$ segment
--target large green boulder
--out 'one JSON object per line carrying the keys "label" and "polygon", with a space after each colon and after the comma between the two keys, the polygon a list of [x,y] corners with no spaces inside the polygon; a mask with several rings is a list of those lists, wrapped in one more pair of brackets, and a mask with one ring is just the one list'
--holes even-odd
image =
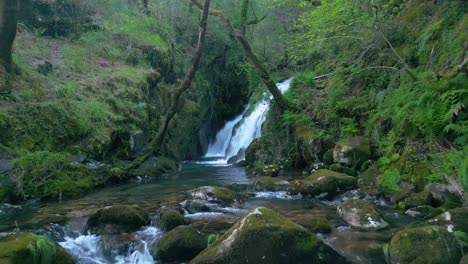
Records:
{"label": "large green boulder", "polygon": [[218,203],[224,206],[230,206],[238,202],[239,197],[237,193],[227,188],[223,187],[204,186],[193,190],[188,191],[188,196],[193,199],[210,203]]}
{"label": "large green boulder", "polygon": [[74,262],[68,253],[56,243],[51,241],[44,236],[31,233],[23,233],[21,234],[16,234],[8,236],[0,240],[0,264],[25,264],[29,263],[40,264],[72,264]]}
{"label": "large green boulder", "polygon": [[271,264],[282,263],[348,263],[345,259],[325,244],[313,234],[309,232],[304,228],[294,223],[283,216],[269,209],[260,207],[253,210],[240,220],[230,229],[214,243],[202,252],[191,261],[192,264],[204,264],[206,263],[215,264],[260,263],[267,263]]}
{"label": "large green boulder", "polygon": [[375,207],[372,203],[365,200],[355,199],[351,199],[344,202],[337,207],[337,211],[340,216],[349,224],[354,227],[365,229],[379,229],[387,227],[388,223],[384,221],[382,217]]}
{"label": "large green boulder", "polygon": [[87,222],[87,229],[93,233],[102,234],[118,234],[124,232],[130,232],[135,230],[143,226],[150,224],[150,218],[148,214],[142,209],[138,207],[134,206],[122,205],[117,205],[115,206],[109,206],[98,210],[97,212],[90,216]]}
{"label": "large green boulder", "polygon": [[336,195],[349,190],[355,189],[357,186],[357,182],[356,178],[348,175],[324,169],[321,169],[314,173],[308,177],[299,181],[294,182],[291,188],[291,193],[299,193],[305,196],[312,197],[331,199],[335,197]]}
{"label": "large green boulder", "polygon": [[156,249],[155,256],[158,259],[165,262],[180,262],[189,261],[207,247],[207,236],[206,236],[190,226],[178,226],[164,235],[161,239]]}
{"label": "large green boulder", "polygon": [[437,225],[445,227],[448,230],[452,232],[459,231],[463,232],[468,234],[468,207],[461,207],[452,209],[437,216],[427,221],[432,225]]}
{"label": "large green boulder", "polygon": [[447,231],[447,229],[442,227],[429,225],[420,227],[403,229],[396,233],[392,239],[388,248],[388,259],[391,264],[402,264],[406,263],[423,264],[429,263],[448,264],[458,263],[462,256],[462,249],[459,243],[453,234]]}
{"label": "large green boulder", "polygon": [[415,193],[411,193],[408,197],[404,199],[404,203],[407,209],[408,208],[412,208],[418,206],[427,205],[431,205],[433,200],[433,197],[431,193],[427,191],[421,191],[423,192]]}
{"label": "large green boulder", "polygon": [[333,158],[334,162],[345,164],[349,166],[356,167],[354,168],[361,166],[362,163],[370,159],[371,155],[370,141],[368,138],[357,136],[359,137],[353,137],[348,139],[344,139],[338,142],[335,146],[333,152]]}
{"label": "large green boulder", "polygon": [[187,224],[185,219],[180,213],[175,210],[163,206],[159,211],[159,218],[160,228],[165,231],[169,231],[178,226]]}

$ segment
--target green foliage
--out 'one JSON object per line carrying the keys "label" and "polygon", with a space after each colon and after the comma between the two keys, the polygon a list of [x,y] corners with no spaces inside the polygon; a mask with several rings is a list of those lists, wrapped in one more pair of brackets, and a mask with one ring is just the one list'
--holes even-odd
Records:
{"label": "green foliage", "polygon": [[70,164],[73,157],[67,153],[57,153],[45,151],[38,151],[23,156],[16,160],[14,164],[16,168],[17,178],[17,187],[19,191],[24,198],[54,198],[62,195],[65,196],[76,195],[83,191],[89,190],[92,186],[93,182],[86,169],[78,167],[72,167]]}
{"label": "green foliage", "polygon": [[211,234],[209,235],[208,236],[207,242],[208,246],[209,246],[213,244],[218,240],[219,236],[216,234]]}
{"label": "green foliage", "polygon": [[400,186],[399,188],[398,184],[400,180],[400,172],[396,169],[390,169],[385,171],[380,180],[380,188],[384,193],[393,194],[401,191]]}
{"label": "green foliage", "polygon": [[294,75],[294,77],[291,82],[290,87],[291,85],[290,89],[296,89],[303,88],[310,89],[315,88],[316,85],[313,73],[311,73],[299,72]]}

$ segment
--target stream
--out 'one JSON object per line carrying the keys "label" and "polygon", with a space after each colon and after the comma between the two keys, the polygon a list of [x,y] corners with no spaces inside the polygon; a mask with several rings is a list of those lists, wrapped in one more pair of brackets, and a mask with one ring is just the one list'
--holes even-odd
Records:
{"label": "stream", "polygon": [[[161,206],[178,207],[185,197],[184,192],[203,186],[226,186],[234,184],[248,186],[249,199],[238,208],[220,208],[215,212],[185,214],[195,228],[207,234],[221,234],[228,230],[234,223],[254,208],[261,206],[270,208],[299,223],[307,218],[323,218],[328,220],[332,227],[332,232],[328,234],[316,234],[322,240],[354,263],[385,263],[382,247],[399,228],[413,221],[386,206],[385,202],[371,197],[364,197],[377,205],[386,221],[390,223],[390,227],[379,231],[366,231],[352,228],[343,221],[336,211],[336,206],[343,200],[355,197],[356,193],[352,191],[345,193],[331,202],[286,195],[286,192],[259,192],[249,191],[254,179],[248,177],[244,167],[228,164],[228,160],[235,156],[241,161],[243,151],[257,137],[261,136],[261,126],[266,116],[271,98],[267,95],[250,111],[247,105],[243,113],[231,121],[226,122],[225,127],[219,131],[213,142],[209,145],[206,157],[199,161],[182,162],[178,172],[155,179],[145,179],[122,185],[96,190],[83,197],[59,202],[50,202],[46,204],[35,201],[20,206],[0,205],[0,236],[10,232],[29,231],[46,235],[61,245],[81,264],[122,263],[133,263],[137,264],[155,263],[152,253],[163,233],[156,224],[144,227],[133,233],[107,237],[85,233],[86,221],[90,214],[103,207],[114,205],[136,205],[144,209],[153,217]],[[279,176],[288,181],[301,175],[296,172],[282,172]],[[283,93],[289,88],[290,80],[277,84]]]}

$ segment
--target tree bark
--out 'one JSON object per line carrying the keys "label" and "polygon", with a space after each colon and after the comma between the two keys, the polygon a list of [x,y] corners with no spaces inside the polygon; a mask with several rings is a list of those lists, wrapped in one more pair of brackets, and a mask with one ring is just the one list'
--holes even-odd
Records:
{"label": "tree bark", "polygon": [[11,72],[12,66],[12,61],[11,57],[12,47],[16,34],[18,17],[19,9],[19,0],[0,0],[0,64],[4,67],[7,72]]}
{"label": "tree bark", "polygon": [[203,51],[205,35],[206,35],[207,23],[209,10],[210,0],[205,0],[202,9],[201,19],[199,25],[198,43],[193,57],[191,66],[184,79],[172,96],[171,101],[171,107],[165,115],[162,123],[157,133],[150,143],[149,146],[148,153],[132,162],[127,169],[130,170],[135,169],[141,165],[145,160],[159,152],[163,143],[169,126],[171,121],[178,111],[180,98],[190,87],[192,81],[198,69],[201,59]]}
{"label": "tree bark", "polygon": [[[231,22],[224,14],[221,10],[214,9],[210,9],[209,12],[210,15],[216,16],[222,20],[226,26],[231,32],[239,43],[248,61],[252,64],[270,92],[273,96],[274,100],[278,105],[282,109],[293,108],[284,98],[279,89],[264,66],[257,57],[254,52],[245,36],[242,32],[234,28]],[[190,0],[192,3],[194,5],[201,9],[202,8],[202,4],[196,0]],[[241,17],[241,21],[245,21],[240,24],[245,24],[246,18]],[[248,1],[244,0],[243,6],[247,6]],[[241,12],[241,16],[246,15],[246,12]],[[242,29],[245,27],[241,25]]]}

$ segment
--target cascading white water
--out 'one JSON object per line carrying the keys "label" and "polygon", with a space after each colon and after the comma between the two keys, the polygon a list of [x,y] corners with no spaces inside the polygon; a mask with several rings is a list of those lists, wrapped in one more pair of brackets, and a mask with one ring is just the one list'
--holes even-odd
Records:
{"label": "cascading white water", "polygon": [[[209,145],[207,153],[204,157],[220,157],[220,159],[213,161],[203,162],[212,165],[220,165],[227,164],[227,161],[238,154],[240,150],[245,149],[251,144],[254,139],[261,136],[261,127],[266,117],[267,113],[270,108],[270,103],[273,98],[271,95],[269,97],[266,92],[262,101],[258,102],[253,110],[250,114],[244,117],[245,113],[249,111],[249,106],[247,106],[243,114],[239,115],[233,120],[226,123],[226,124],[217,134],[214,142]],[[290,85],[291,79],[285,81],[277,84],[281,92],[284,93],[289,89]]]}

